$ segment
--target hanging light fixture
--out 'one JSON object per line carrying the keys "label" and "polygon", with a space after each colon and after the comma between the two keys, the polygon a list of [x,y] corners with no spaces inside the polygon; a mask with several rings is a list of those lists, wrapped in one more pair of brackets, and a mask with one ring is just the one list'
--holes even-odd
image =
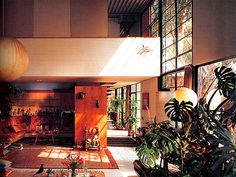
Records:
{"label": "hanging light fixture", "polygon": [[197,105],[198,97],[197,99],[197,94],[192,90],[188,88],[184,87],[180,88],[179,88],[174,92],[174,96],[173,97],[181,103],[183,101],[188,102],[186,101],[191,101],[193,103],[193,107],[195,107]]}
{"label": "hanging light fixture", "polygon": [[[15,39],[11,38],[7,38],[1,37],[0,40],[0,81],[4,81],[9,82],[15,80],[21,76],[26,70],[28,66],[29,60],[29,58],[23,45],[21,42]],[[2,18],[3,16],[2,25],[2,36],[4,36],[4,0],[2,2],[2,8],[3,6],[2,13],[3,11]]]}

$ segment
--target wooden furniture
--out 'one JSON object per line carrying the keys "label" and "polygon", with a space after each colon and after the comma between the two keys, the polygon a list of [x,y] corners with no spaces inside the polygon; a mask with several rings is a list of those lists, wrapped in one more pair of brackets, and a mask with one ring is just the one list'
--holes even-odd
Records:
{"label": "wooden furniture", "polygon": [[85,132],[85,150],[91,149],[95,149],[100,150],[100,146],[99,135],[100,131],[99,133],[99,127],[97,126],[89,130],[86,129]]}
{"label": "wooden furniture", "polygon": [[53,132],[47,131],[43,131],[39,132],[35,132],[35,145],[37,143],[39,138],[44,138],[51,139],[53,143],[54,144],[55,144],[54,137],[55,134]]}

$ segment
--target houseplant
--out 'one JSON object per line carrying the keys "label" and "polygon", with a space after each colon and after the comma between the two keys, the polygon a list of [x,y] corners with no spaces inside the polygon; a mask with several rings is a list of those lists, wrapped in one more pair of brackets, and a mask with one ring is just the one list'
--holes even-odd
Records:
{"label": "houseplant", "polygon": [[119,119],[119,115],[120,113],[123,109],[124,104],[124,100],[120,98],[114,98],[109,101],[108,114],[110,118],[113,122],[115,124],[120,122],[122,126],[124,125],[124,121],[122,117],[120,121]]}
{"label": "houseplant", "polygon": [[15,100],[23,94],[23,90],[22,90],[19,88],[14,86],[14,85],[7,83],[6,84],[2,84],[0,92],[0,119],[4,119],[12,117],[11,116],[12,106]]}
{"label": "houseplant", "polygon": [[[169,122],[152,123],[148,125],[148,129],[143,142],[136,150],[139,158],[139,163],[134,163],[136,169],[141,173],[145,172],[143,176],[164,176],[205,177],[209,176],[222,177],[236,176],[236,128],[235,124],[236,120],[236,112],[235,108],[236,104],[236,74],[229,68],[223,66],[215,69],[215,74],[217,82],[216,91],[212,94],[207,102],[206,101],[205,96],[199,100],[198,104],[195,108],[191,107],[192,103],[189,101],[180,103],[175,99],[171,99],[165,106],[165,111],[170,120],[177,122],[176,127]],[[219,91],[221,95],[225,97],[223,101],[213,110],[209,109],[213,99],[216,95],[217,91]],[[175,165],[175,170],[169,168],[171,163]],[[157,159],[160,159],[160,163],[157,165]],[[177,126],[181,124],[181,127]],[[149,173],[146,169],[149,169]]]}
{"label": "houseplant", "polygon": [[135,100],[130,100],[130,105],[129,114],[125,122],[126,125],[127,123],[128,127],[128,135],[130,136],[134,135],[137,121],[136,113],[137,105],[137,101]]}

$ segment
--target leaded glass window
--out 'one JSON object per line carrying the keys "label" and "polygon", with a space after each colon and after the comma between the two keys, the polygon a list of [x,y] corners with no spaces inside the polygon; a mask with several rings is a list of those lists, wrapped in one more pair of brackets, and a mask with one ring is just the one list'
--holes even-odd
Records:
{"label": "leaded glass window", "polygon": [[148,37],[146,36],[159,37],[160,37],[160,30],[159,32],[160,26],[160,13],[161,15],[160,4],[161,0],[154,0],[152,3],[144,13],[143,12],[142,19],[142,25],[141,30],[142,36]]}
{"label": "leaded glass window", "polygon": [[162,78],[162,87],[163,89],[167,88],[165,89],[175,90],[177,86],[178,87],[183,87],[184,83],[184,71],[177,71],[179,72],[174,72],[167,74],[163,75]]}
{"label": "leaded glass window", "polygon": [[137,84],[131,85],[131,89],[130,96],[131,100],[135,100],[137,104],[136,112],[137,124],[136,123],[137,127],[136,128],[140,127],[141,111],[141,84],[139,83]]}
{"label": "leaded glass window", "polygon": [[161,83],[163,88],[167,88],[178,87],[183,85],[183,72],[179,72],[184,66],[192,63],[192,0],[162,0],[162,58],[161,67],[162,79]]}

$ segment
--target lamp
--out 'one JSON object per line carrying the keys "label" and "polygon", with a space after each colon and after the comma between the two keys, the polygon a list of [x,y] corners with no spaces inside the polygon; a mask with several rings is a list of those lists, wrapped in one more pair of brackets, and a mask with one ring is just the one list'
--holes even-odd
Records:
{"label": "lamp", "polygon": [[[5,81],[7,82],[15,80],[21,76],[26,70],[28,66],[29,60],[29,58],[23,45],[18,40],[11,38],[0,38],[0,83],[1,81]],[[2,2],[2,36],[4,36],[4,9],[4,0]]]}
{"label": "lamp", "polygon": [[11,81],[15,80],[21,76],[26,70],[28,66],[29,60],[29,58],[24,47],[18,40],[9,38],[1,38],[0,41],[0,81]]}
{"label": "lamp", "polygon": [[194,91],[190,89],[185,87],[180,87],[182,88],[178,88],[174,93],[174,96],[173,96],[180,104],[183,101],[188,102],[186,101],[191,101],[193,103],[193,107],[195,107],[197,105],[197,101],[198,101],[197,95]]}

